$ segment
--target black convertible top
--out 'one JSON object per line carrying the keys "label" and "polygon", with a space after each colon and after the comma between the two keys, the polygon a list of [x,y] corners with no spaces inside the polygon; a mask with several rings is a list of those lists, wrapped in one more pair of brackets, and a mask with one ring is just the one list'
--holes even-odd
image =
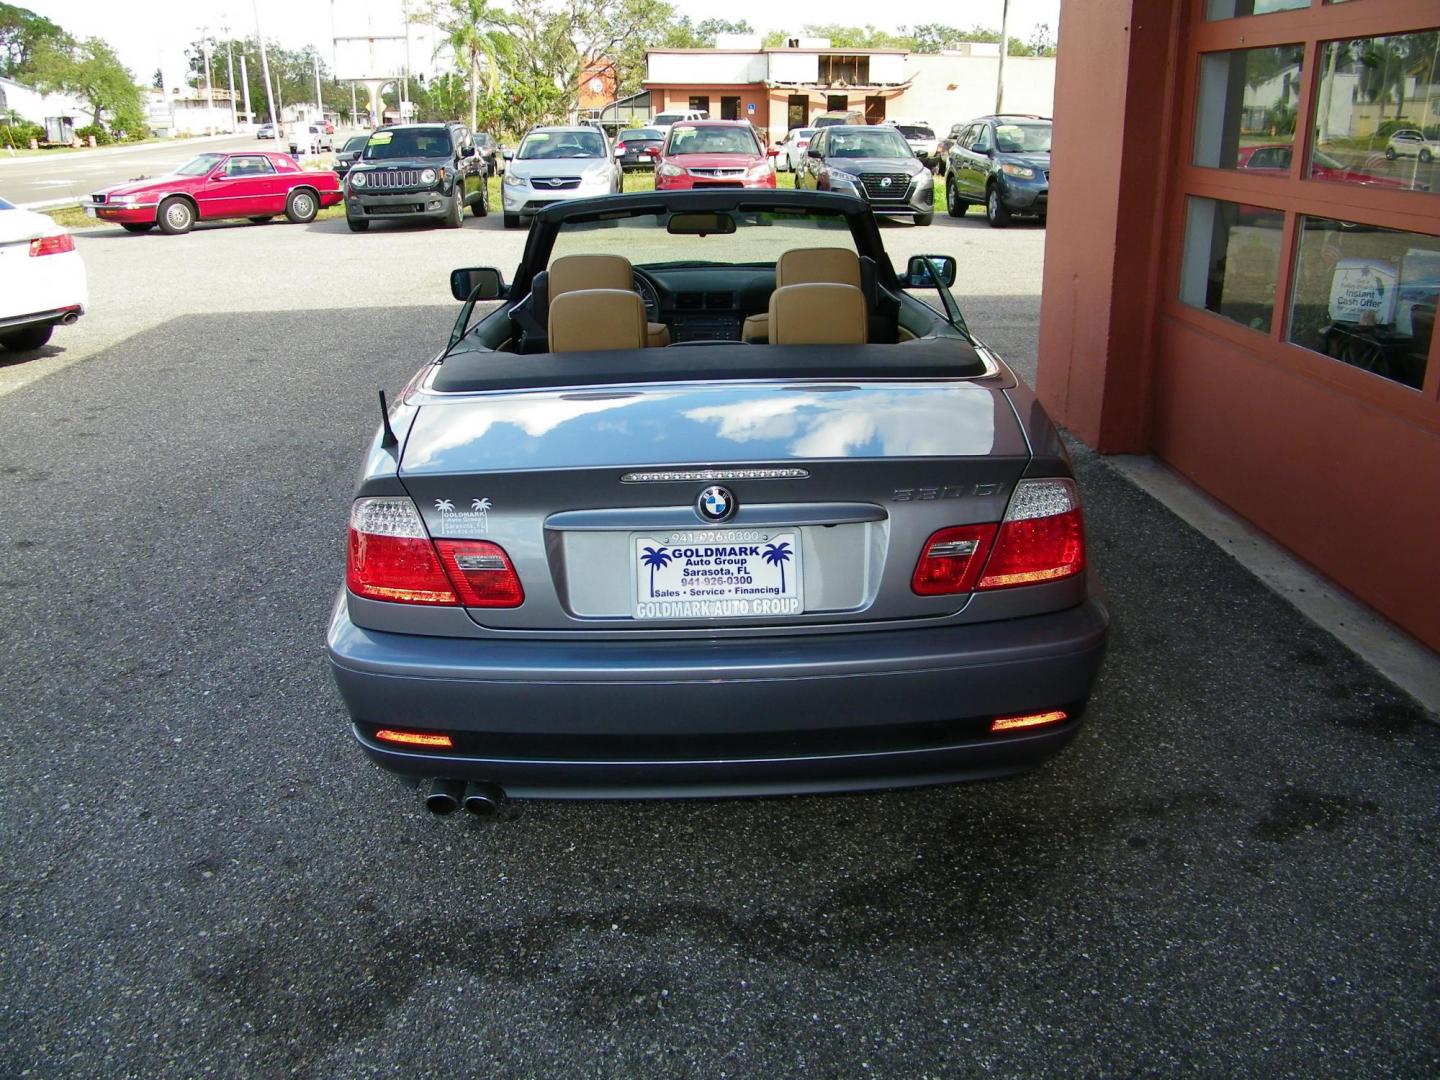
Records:
{"label": "black convertible top", "polygon": [[958,337],[927,338],[906,343],[841,346],[756,345],[710,342],[633,350],[519,355],[479,349],[457,350],[441,363],[430,387],[437,392],[503,391],[561,386],[613,385],[651,382],[780,379],[935,379],[975,377],[986,373],[986,363],[969,343]]}

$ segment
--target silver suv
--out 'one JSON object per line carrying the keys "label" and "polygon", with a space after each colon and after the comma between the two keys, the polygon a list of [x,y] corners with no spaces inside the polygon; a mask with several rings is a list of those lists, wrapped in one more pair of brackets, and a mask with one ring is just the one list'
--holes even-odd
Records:
{"label": "silver suv", "polygon": [[1413,129],[1402,129],[1394,132],[1387,143],[1385,157],[1389,160],[1394,160],[1398,157],[1417,157],[1421,163],[1428,163],[1435,157],[1440,155],[1440,139],[1428,139],[1421,130]]}
{"label": "silver suv", "polygon": [[507,167],[502,186],[505,228],[519,228],[523,221],[553,202],[618,193],[622,190],[622,173],[609,141],[602,132],[591,126],[538,127],[527,134]]}

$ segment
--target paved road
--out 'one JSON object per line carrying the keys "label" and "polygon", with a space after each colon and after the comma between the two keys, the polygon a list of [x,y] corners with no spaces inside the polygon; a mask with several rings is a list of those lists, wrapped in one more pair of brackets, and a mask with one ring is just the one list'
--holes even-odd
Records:
{"label": "paved road", "polygon": [[[0,1075],[91,1076],[669,1075],[700,1076],[1041,1074],[1424,1075],[1439,1068],[1436,789],[1440,736],[1416,707],[1089,453],[1078,457],[1095,557],[1112,596],[1116,634],[1086,730],[1061,759],[1020,780],[894,794],[720,803],[514,804],[495,822],[429,818],[412,792],[360,760],[322,662],[321,637],[343,558],[343,523],[359,447],[374,427],[373,387],[399,385],[450,324],[443,277],[456,258],[507,263],[505,233],[478,223],[458,232],[375,230],[360,238],[324,224],[203,229],[178,240],[98,231],[80,238],[96,281],[97,311],[59,343],[79,356],[0,397],[0,592],[4,693],[0,697]],[[972,221],[903,234],[987,268],[969,307],[982,332],[1024,358],[1037,310],[1040,229],[995,233]]]}
{"label": "paved road", "polygon": [[58,152],[41,157],[19,156],[11,158],[0,152],[0,195],[16,204],[42,203],[69,197],[79,198],[101,188],[142,176],[161,175],[182,164],[197,154],[212,150],[275,148],[276,142],[256,140],[252,135],[230,137],[150,143],[132,147],[109,147],[87,152]]}

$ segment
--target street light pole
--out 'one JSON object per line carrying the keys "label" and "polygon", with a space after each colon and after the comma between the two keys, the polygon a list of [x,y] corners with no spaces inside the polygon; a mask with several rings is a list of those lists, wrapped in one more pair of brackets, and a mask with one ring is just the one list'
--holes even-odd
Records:
{"label": "street light pole", "polygon": [[324,111],[319,64],[319,55],[317,50],[313,55],[313,64],[316,98],[317,116],[317,120],[323,122],[324,116]]}
{"label": "street light pole", "polygon": [[1004,85],[1003,80],[1005,60],[1008,49],[1008,28],[1009,0],[1003,0],[999,61],[997,72],[996,99],[995,112],[998,116],[1003,110],[1003,93]]}
{"label": "street light pole", "polygon": [[262,65],[262,71],[271,123],[277,126],[276,138],[279,138],[278,128],[279,118],[276,112],[274,98],[272,91],[268,61],[260,18],[258,4],[259,0],[252,0]]}
{"label": "street light pole", "polygon": [[213,124],[213,89],[210,70],[211,62],[211,49],[212,43],[208,35],[208,28],[204,28],[204,36],[201,41],[202,55],[205,66],[205,78],[207,109],[206,118],[207,131]]}
{"label": "street light pole", "polygon": [[222,27],[222,33],[226,34],[227,52],[227,73],[229,88],[231,119],[231,134],[236,133],[238,129],[238,122],[234,78],[233,39],[229,27]]}

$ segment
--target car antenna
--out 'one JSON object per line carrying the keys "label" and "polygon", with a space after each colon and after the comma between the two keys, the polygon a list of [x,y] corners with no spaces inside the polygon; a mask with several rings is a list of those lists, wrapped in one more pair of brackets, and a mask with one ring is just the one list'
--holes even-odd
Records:
{"label": "car antenna", "polygon": [[382,389],[378,391],[383,433],[380,445],[386,448],[397,446],[398,440],[390,423],[388,412],[388,405],[385,391]]}

